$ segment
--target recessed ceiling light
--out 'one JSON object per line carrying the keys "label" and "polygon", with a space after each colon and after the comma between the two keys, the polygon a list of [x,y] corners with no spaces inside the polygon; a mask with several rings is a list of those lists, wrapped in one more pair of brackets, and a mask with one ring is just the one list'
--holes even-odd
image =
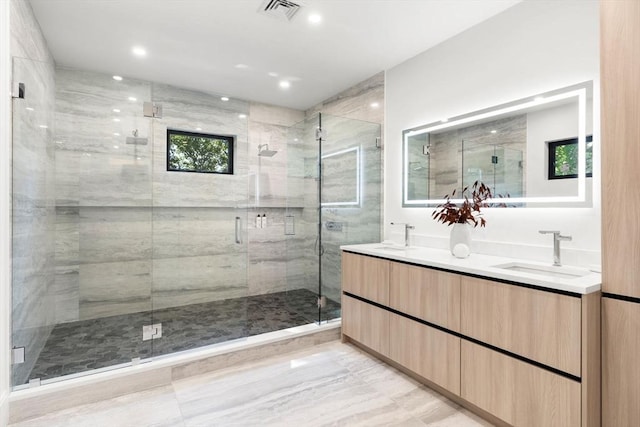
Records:
{"label": "recessed ceiling light", "polygon": [[138,101],[137,100],[137,98],[133,97],[128,97],[128,100],[132,102]]}
{"label": "recessed ceiling light", "polygon": [[270,72],[269,71],[268,76],[273,77],[278,77],[278,73],[274,72]]}
{"label": "recessed ceiling light", "polygon": [[118,145],[114,145],[113,148],[117,149],[120,147]]}
{"label": "recessed ceiling light", "polygon": [[240,69],[248,69],[249,67],[249,66],[245,64],[240,63],[235,65],[235,68]]}
{"label": "recessed ceiling light", "polygon": [[280,88],[285,89],[291,88],[290,87],[291,85],[289,81],[283,80],[279,82],[279,84]]}
{"label": "recessed ceiling light", "polygon": [[225,96],[224,96],[220,98],[223,102],[225,102],[229,101],[229,98]]}
{"label": "recessed ceiling light", "polygon": [[491,130],[492,135],[493,134],[497,133],[497,130]]}
{"label": "recessed ceiling light", "polygon": [[119,113],[122,111],[119,109],[113,109],[112,111],[115,113]]}
{"label": "recessed ceiling light", "polygon": [[294,141],[297,142],[298,140],[298,138],[294,138]]}
{"label": "recessed ceiling light", "polygon": [[203,129],[199,127],[196,128],[197,131],[201,131]]}
{"label": "recessed ceiling light", "polygon": [[243,119],[247,117],[246,114],[240,114],[237,116],[241,119]]}
{"label": "recessed ceiling light", "polygon": [[116,133],[113,133],[114,136],[120,136],[120,133],[114,132]]}
{"label": "recessed ceiling light", "polygon": [[141,160],[141,157],[138,157],[135,159],[140,160]]}
{"label": "recessed ceiling light", "polygon": [[114,118],[113,121],[116,122],[120,122],[120,119],[118,118]]}
{"label": "recessed ceiling light", "polygon": [[132,53],[136,56],[141,57],[145,57],[147,54],[147,50],[142,47],[138,46],[134,46],[132,49]]}
{"label": "recessed ceiling light", "polygon": [[315,13],[308,15],[308,21],[313,24],[319,24],[322,20],[322,16],[316,13]]}
{"label": "recessed ceiling light", "polygon": [[26,107],[26,110],[29,111],[34,111],[34,108],[30,107]]}
{"label": "recessed ceiling light", "polygon": [[113,75],[113,77],[112,78],[117,81],[122,81],[123,79],[124,78],[118,75]]}
{"label": "recessed ceiling light", "polygon": [[64,142],[65,141],[58,140],[54,142],[58,143],[56,144],[63,144]]}
{"label": "recessed ceiling light", "polygon": [[377,108],[379,107],[379,103],[378,102],[374,102],[370,104],[370,107],[373,108]]}
{"label": "recessed ceiling light", "polygon": [[39,125],[40,128],[46,129],[49,127],[46,125]]}

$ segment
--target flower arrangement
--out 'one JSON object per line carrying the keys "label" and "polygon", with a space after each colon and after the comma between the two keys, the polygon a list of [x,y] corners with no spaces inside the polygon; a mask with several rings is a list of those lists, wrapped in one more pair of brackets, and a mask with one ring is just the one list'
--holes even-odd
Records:
{"label": "flower arrangement", "polygon": [[[458,223],[464,224],[465,223],[472,224],[474,228],[478,226],[485,227],[487,221],[481,215],[480,209],[483,207],[506,207],[506,203],[487,203],[486,200],[494,198],[490,188],[480,181],[476,181],[471,187],[471,193],[469,199],[469,187],[465,187],[462,192],[463,201],[460,206],[450,200],[456,193],[455,189],[451,194],[445,196],[445,202],[437,206],[432,215],[433,219],[448,225],[452,225]],[[498,195],[501,199],[504,196]]]}

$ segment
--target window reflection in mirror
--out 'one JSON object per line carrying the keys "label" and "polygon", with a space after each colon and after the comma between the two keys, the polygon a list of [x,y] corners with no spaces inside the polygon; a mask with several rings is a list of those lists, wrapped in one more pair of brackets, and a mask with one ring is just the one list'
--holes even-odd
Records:
{"label": "window reflection in mirror", "polygon": [[[587,135],[592,135],[592,82],[581,84],[530,97],[476,112],[403,131],[403,206],[434,206],[455,189],[459,192],[479,179],[489,186],[495,195],[509,196],[514,206],[588,206],[591,198],[591,173],[587,174],[587,162],[591,165],[591,152],[587,152]],[[572,151],[575,179],[557,180],[549,179],[549,141],[572,140],[577,142]]]}

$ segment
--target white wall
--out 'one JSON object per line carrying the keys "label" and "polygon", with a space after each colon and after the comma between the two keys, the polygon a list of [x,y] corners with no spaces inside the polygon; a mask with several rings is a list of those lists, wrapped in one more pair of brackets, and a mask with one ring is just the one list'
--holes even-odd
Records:
{"label": "white wall", "polygon": [[[578,137],[578,102],[533,112],[527,115],[526,189],[526,194],[533,197],[552,196],[576,196],[578,192],[578,179],[564,179],[548,180],[548,152],[547,141],[554,141]],[[587,120],[586,127],[587,136],[593,133],[593,125],[592,120]],[[586,178],[587,194],[592,190],[592,178]],[[586,110],[591,108],[590,102]]]}
{"label": "white wall", "polygon": [[0,362],[0,404],[0,426],[8,425],[8,397],[10,386],[10,376],[8,356],[10,352],[10,317],[11,309],[10,286],[10,267],[11,263],[10,250],[10,227],[9,218],[11,186],[10,181],[11,153],[11,116],[10,112],[11,104],[11,99],[8,93],[10,86],[10,65],[9,42],[10,38],[9,21],[9,2],[0,0],[0,133],[0,145],[2,149],[0,156]]}
{"label": "white wall", "polygon": [[[592,0],[540,0],[522,2],[500,14],[387,71],[386,77],[385,176],[385,237],[397,239],[398,233],[388,223],[392,221],[408,222],[416,226],[414,244],[445,248],[450,228],[431,219],[431,208],[402,208],[401,195],[402,130],[532,95],[594,79],[594,104],[599,105],[598,1]],[[593,208],[539,208],[486,210],[487,228],[473,230],[474,252],[520,255],[525,252],[533,258],[551,259],[551,238],[537,234],[539,229],[557,229],[574,237],[573,242],[563,242],[563,248],[577,250],[565,258],[565,262],[599,264],[600,238],[600,181],[597,175],[594,179],[595,194]],[[599,110],[595,108],[594,139],[599,135]],[[594,169],[599,172],[599,159],[594,160]]]}

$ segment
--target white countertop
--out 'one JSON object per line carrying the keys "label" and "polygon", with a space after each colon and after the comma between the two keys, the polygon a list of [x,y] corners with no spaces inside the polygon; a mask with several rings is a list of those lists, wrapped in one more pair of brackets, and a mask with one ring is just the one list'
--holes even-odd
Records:
{"label": "white countertop", "polygon": [[499,279],[546,288],[580,294],[587,294],[601,290],[601,274],[583,268],[562,266],[556,271],[579,271],[586,275],[579,277],[553,277],[535,272],[517,271],[494,267],[500,265],[523,264],[529,266],[546,268],[553,272],[556,267],[552,267],[551,263],[545,263],[520,259],[478,254],[471,254],[468,258],[462,259],[456,258],[447,250],[422,247],[416,247],[404,248],[400,246],[387,246],[381,243],[350,245],[341,246],[341,250],[357,253],[432,267],[481,276],[491,279]]}

